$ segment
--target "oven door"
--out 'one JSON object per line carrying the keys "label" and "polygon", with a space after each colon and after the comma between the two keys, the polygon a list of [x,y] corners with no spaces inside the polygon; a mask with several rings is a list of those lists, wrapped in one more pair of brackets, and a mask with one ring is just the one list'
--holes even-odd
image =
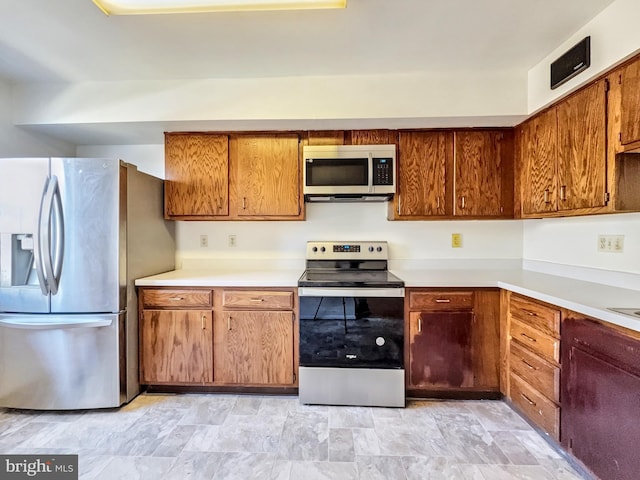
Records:
{"label": "oven door", "polygon": [[[347,290],[337,289],[321,289],[325,293],[331,294],[318,296],[300,295],[300,366],[311,367],[366,368],[375,369],[403,369],[404,323],[404,289],[389,289],[403,296],[370,296],[366,294],[367,289]],[[312,293],[314,289],[306,288],[305,294]]]}

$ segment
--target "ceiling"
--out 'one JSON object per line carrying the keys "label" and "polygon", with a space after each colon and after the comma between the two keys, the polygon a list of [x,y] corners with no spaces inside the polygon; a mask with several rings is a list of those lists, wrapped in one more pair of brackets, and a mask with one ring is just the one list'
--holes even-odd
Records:
{"label": "ceiling", "polygon": [[[348,0],[346,9],[328,10],[278,11],[132,16],[106,16],[89,0],[0,0],[0,82],[16,84],[147,81],[289,77],[334,77],[338,83],[341,75],[407,74],[453,76],[466,72],[515,72],[524,74],[615,0]],[[146,122],[50,123],[21,124],[21,128],[48,135],[75,145],[106,145],[162,143],[162,132],[172,130],[348,128],[389,128],[390,123],[369,119],[353,119],[354,124],[331,121],[322,124],[300,118],[293,123],[261,122]],[[496,122],[490,117],[479,119],[474,119],[473,126],[483,126],[482,121],[494,126],[515,124],[522,119],[501,118]],[[419,118],[421,128],[432,126],[446,127],[445,119]],[[407,128],[410,124],[403,126],[400,118],[395,128]]]}
{"label": "ceiling", "polygon": [[0,79],[9,82],[64,82],[256,77],[427,72],[459,72],[481,70],[528,70],[614,0],[349,0],[345,10],[282,11],[107,17],[89,0],[0,0]]}

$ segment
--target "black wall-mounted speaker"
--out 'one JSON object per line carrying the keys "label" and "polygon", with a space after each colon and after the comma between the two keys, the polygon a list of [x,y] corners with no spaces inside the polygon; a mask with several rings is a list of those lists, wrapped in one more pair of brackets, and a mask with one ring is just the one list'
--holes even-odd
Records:
{"label": "black wall-mounted speaker", "polygon": [[581,41],[552,63],[551,64],[551,77],[550,86],[553,90],[586,69],[590,66],[590,36],[587,36]]}

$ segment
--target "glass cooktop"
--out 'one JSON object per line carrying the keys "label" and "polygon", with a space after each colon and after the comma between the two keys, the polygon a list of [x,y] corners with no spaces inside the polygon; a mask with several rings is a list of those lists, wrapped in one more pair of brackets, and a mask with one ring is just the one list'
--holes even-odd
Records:
{"label": "glass cooktop", "polygon": [[312,269],[305,271],[298,281],[298,286],[303,287],[339,287],[394,288],[400,288],[404,287],[404,282],[393,274],[387,271],[367,271],[337,270],[329,271]]}

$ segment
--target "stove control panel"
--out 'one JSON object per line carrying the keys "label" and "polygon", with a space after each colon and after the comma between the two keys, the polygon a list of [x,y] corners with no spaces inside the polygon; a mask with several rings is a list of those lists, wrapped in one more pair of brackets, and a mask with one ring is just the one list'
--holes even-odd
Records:
{"label": "stove control panel", "polygon": [[340,259],[373,259],[388,260],[388,245],[386,241],[370,242],[371,241],[349,242],[325,242],[311,241],[307,243],[307,259],[325,259],[329,260]]}

